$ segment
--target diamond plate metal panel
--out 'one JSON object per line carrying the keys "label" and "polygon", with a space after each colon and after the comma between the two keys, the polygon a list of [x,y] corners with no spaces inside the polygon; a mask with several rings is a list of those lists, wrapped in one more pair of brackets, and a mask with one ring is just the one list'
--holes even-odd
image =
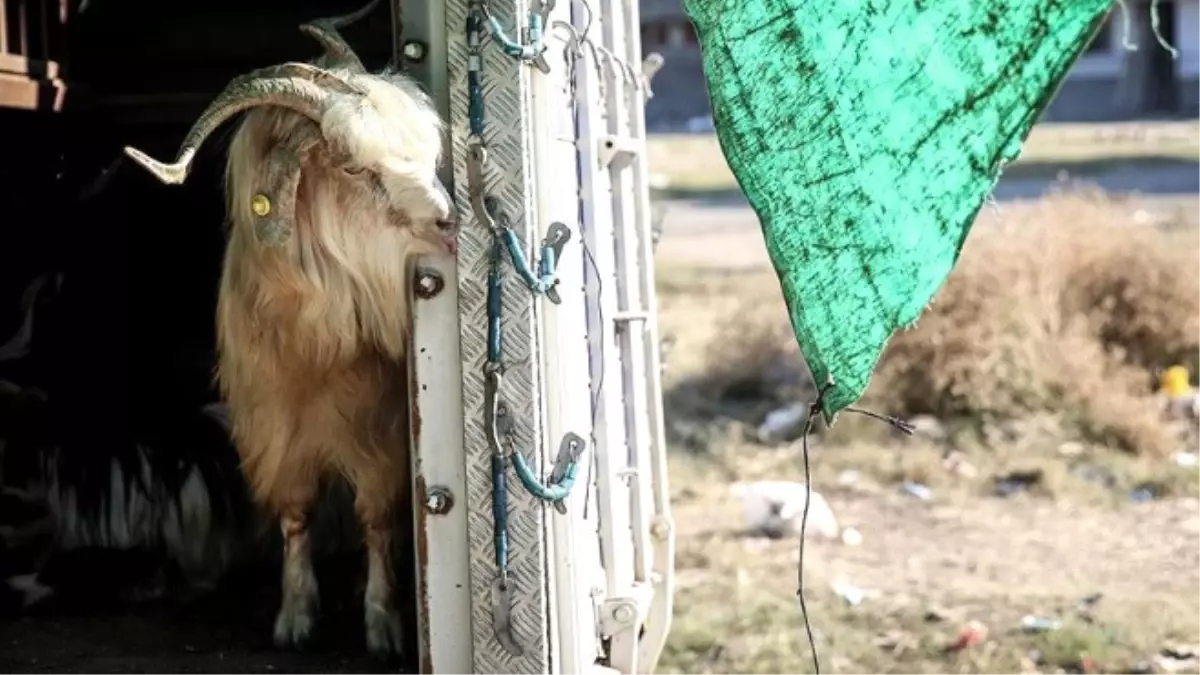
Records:
{"label": "diamond plate metal panel", "polygon": [[[463,367],[464,447],[467,465],[468,532],[471,549],[472,628],[475,673],[549,673],[544,508],[510,476],[509,502],[510,544],[509,574],[516,588],[513,611],[513,634],[525,654],[514,658],[495,639],[492,626],[491,585],[495,577],[491,507],[490,453],[484,431],[484,393],[482,369],[486,359],[486,283],[491,236],[471,214],[466,163],[468,134],[467,45],[465,30],[469,1],[449,0],[446,6],[451,142],[456,202],[462,216],[458,259],[459,303]],[[538,241],[527,158],[529,68],[504,55],[495,44],[485,47],[484,68],[489,165],[486,174],[489,193],[499,197],[516,233],[526,242]],[[510,267],[506,265],[503,304],[503,356],[506,368],[502,395],[514,414],[516,445],[543,475],[542,421],[538,393],[537,301]],[[488,7],[513,36],[525,21],[527,6],[513,0],[492,0]]]}

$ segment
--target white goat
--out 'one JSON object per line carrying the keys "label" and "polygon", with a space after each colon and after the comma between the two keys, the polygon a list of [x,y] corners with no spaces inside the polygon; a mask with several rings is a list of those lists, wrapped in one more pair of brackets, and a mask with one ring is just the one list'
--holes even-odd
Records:
{"label": "white goat", "polygon": [[364,602],[367,644],[372,652],[387,656],[402,651],[402,625],[395,607],[389,548],[394,509],[409,502],[408,365],[411,281],[417,256],[456,253],[456,218],[450,199],[436,177],[441,153],[441,122],[432,104],[414,82],[398,74],[369,74],[336,30],[366,15],[377,2],[349,16],[313,22],[300,28],[320,42],[326,51],[316,65],[295,62],[262,69],[234,79],[193,125],[174,164],[162,164],[129,147],[125,152],[165,183],[180,184],[186,177],[198,147],[225,119],[248,109],[229,147],[226,180],[229,237],[218,301],[219,381],[231,415],[234,439],[256,501],[278,516],[285,541],[282,581],[283,597],[273,632],[278,645],[298,645],[310,636],[317,611],[318,589],[311,562],[309,522],[319,481],[328,474],[341,474],[355,487],[355,505],[368,552],[368,579]]}

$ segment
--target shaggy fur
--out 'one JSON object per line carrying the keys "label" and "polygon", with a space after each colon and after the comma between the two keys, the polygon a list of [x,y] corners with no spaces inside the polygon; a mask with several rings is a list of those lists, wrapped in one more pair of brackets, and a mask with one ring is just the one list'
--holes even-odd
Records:
{"label": "shaggy fur", "polygon": [[[210,589],[226,571],[253,528],[240,528],[231,523],[233,513],[244,514],[241,484],[229,459],[233,455],[219,405],[169,420],[170,438],[144,432],[137,435],[156,444],[152,447],[134,439],[121,453],[102,452],[85,466],[95,471],[80,471],[81,449],[65,446],[52,421],[57,412],[45,394],[0,380],[0,427],[6,437],[0,444],[0,584],[18,595],[17,608],[25,609],[54,595],[58,584],[41,576],[49,561],[88,550],[156,554],[164,567],[177,571],[189,591]],[[109,569],[89,569],[87,583],[72,586],[88,595],[118,582]],[[139,579],[156,585],[161,579]]]}
{"label": "shaggy fur", "polygon": [[[172,386],[152,397],[158,404],[129,425],[103,423],[122,414],[127,401],[98,400],[87,394],[88,385],[60,350],[79,350],[79,340],[64,340],[79,317],[79,305],[89,300],[73,292],[87,286],[64,282],[64,274],[59,271],[32,279],[22,296],[16,333],[0,349],[0,614],[31,609],[48,601],[80,602],[86,598],[127,599],[128,583],[152,586],[151,593],[162,592],[163,571],[177,572],[187,591],[205,591],[220,579],[253,529],[243,480],[222,405],[194,406],[187,401],[196,396],[185,377],[164,377]],[[148,571],[127,565],[134,557],[154,561],[160,568],[140,579],[137,574]],[[158,364],[158,370],[181,370],[169,364]],[[113,565],[96,565],[98,555]]]}
{"label": "shaggy fur", "polygon": [[[417,256],[453,251],[452,206],[436,178],[441,148],[441,124],[428,98],[401,75],[341,74],[368,91],[368,96],[336,99],[326,107],[319,128],[311,119],[280,107],[259,107],[246,113],[229,147],[226,182],[230,231],[218,301],[218,379],[231,416],[234,438],[254,499],[280,519],[284,540],[283,599],[274,630],[278,644],[298,644],[309,638],[317,612],[317,583],[312,569],[309,523],[321,479],[339,473],[355,488],[355,507],[368,551],[368,581],[365,600],[366,640],[371,651],[388,654],[402,650],[401,625],[394,605],[390,552],[392,513],[409,498],[407,354],[410,326],[410,285]],[[253,178],[264,173],[280,145],[320,134],[318,143],[304,156],[291,238],[281,247],[264,247],[254,235]]]}

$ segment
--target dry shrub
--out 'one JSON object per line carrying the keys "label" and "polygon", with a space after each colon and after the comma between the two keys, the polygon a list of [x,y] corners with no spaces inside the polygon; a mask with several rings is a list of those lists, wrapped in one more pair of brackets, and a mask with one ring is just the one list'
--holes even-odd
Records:
{"label": "dry shrub", "polygon": [[711,396],[718,399],[755,399],[770,400],[801,399],[812,390],[810,377],[789,324],[780,298],[779,303],[743,304],[743,309],[720,319],[714,336],[707,347],[705,380]]}
{"label": "dry shrub", "polygon": [[1161,455],[1178,444],[1171,429],[1165,427],[1152,397],[1154,371],[1182,361],[1194,367],[1200,347],[1200,273],[1195,242],[1183,246],[1151,227],[1129,223],[1111,200],[1096,192],[1055,193],[1028,210],[1002,212],[997,223],[982,221],[973,230],[954,273],[916,326],[895,336],[882,360],[870,394],[898,413],[978,417],[984,420],[1016,419],[1034,412],[1055,411],[1093,439],[1142,453]]}

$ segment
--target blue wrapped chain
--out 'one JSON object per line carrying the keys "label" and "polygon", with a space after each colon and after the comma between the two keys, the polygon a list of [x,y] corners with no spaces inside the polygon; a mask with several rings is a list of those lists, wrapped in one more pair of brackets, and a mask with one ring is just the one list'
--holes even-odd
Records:
{"label": "blue wrapped chain", "polygon": [[511,458],[518,479],[530,493],[565,513],[564,501],[575,483],[579,458],[584,449],[584,440],[575,433],[567,433],[561,442],[559,455],[549,483],[542,483],[524,455],[513,447],[514,424],[510,409],[502,397],[504,367],[502,359],[502,289],[504,257],[508,257],[524,284],[536,295],[543,295],[556,305],[562,301],[557,292],[556,265],[572,231],[560,222],[552,224],[541,244],[536,274],[498,199],[487,194],[484,177],[487,160],[483,82],[483,51],[485,34],[507,55],[548,73],[543,37],[547,14],[553,6],[552,0],[544,0],[529,13],[526,44],[508,37],[483,0],[472,1],[467,16],[469,121],[468,177],[471,206],[476,218],[493,233],[487,285],[487,360],[484,367],[485,387],[485,427],[491,452],[492,498],[496,576],[492,589],[493,627],[498,642],[515,657],[524,652],[512,636],[511,617],[513,587],[509,577],[508,493],[507,462]]}

